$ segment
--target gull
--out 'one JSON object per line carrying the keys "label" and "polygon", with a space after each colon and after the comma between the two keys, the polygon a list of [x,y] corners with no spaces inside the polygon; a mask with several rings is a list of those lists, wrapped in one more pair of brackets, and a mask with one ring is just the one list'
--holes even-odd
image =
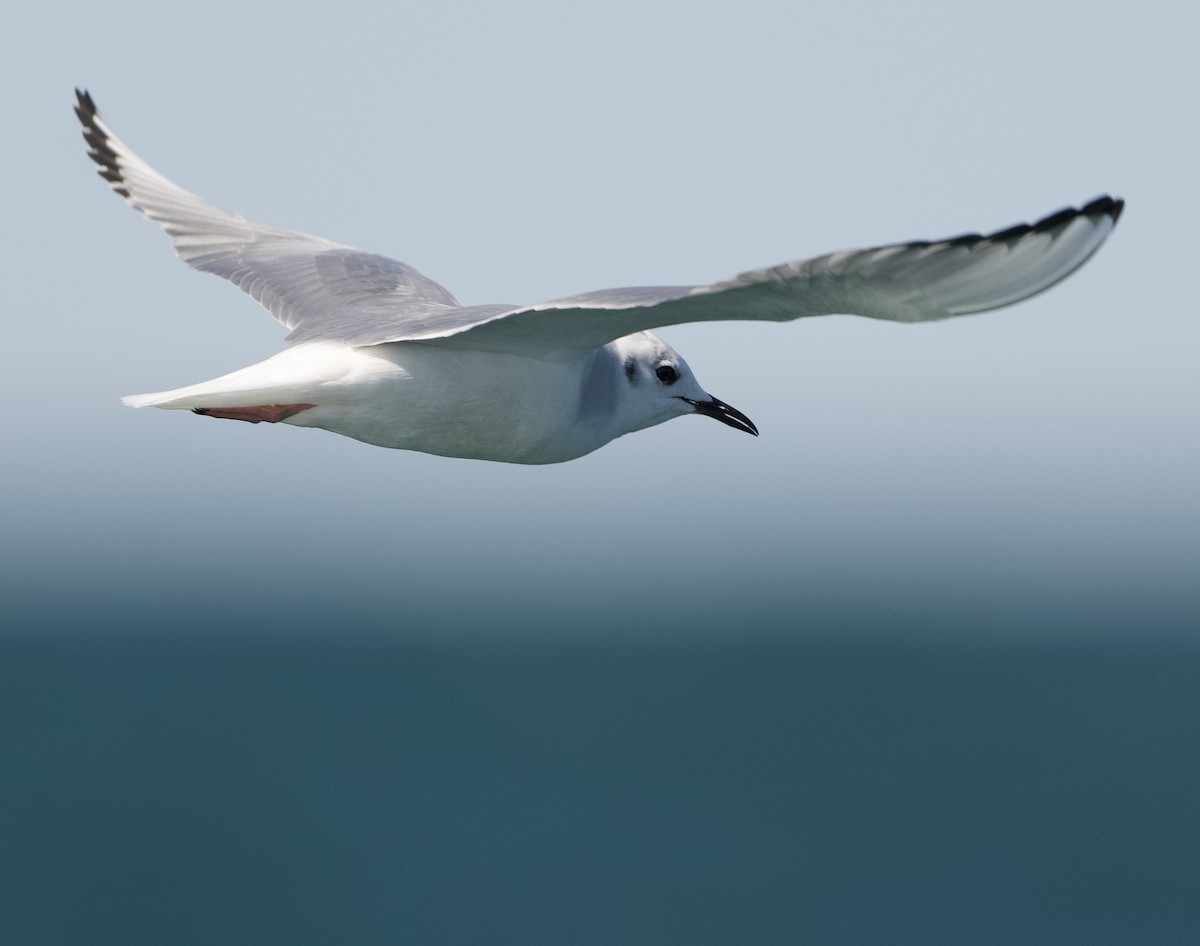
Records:
{"label": "gull", "polygon": [[1029,298],[1066,278],[1094,254],[1117,223],[1124,201],[1107,196],[996,232],[851,250],[753,271],[709,285],[606,289],[533,305],[462,305],[444,288],[404,263],[328,240],[252,222],[209,204],[160,175],[109,130],[89,93],[76,89],[76,110],[91,157],[113,190],[164,230],[181,260],[198,270],[224,277],[256,300],[290,331],[282,353],[219,378],[167,391],[124,397],[127,406],[187,410],[209,417],[320,428],[374,445],[446,456],[529,464],[558,463],[588,454],[618,437],[683,415],[700,414],[757,437],[758,429],[746,415],[703,390],[685,359],[649,330],[679,323],[719,320],[785,321],[825,314],[852,314],[897,322],[924,322],[996,309]]}

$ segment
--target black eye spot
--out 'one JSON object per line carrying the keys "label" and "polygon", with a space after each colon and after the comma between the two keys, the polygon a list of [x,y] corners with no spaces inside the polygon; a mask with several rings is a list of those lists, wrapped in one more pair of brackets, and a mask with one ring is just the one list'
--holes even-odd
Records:
{"label": "black eye spot", "polygon": [[655,371],[657,377],[660,382],[665,385],[672,385],[678,380],[679,376],[677,369],[673,366],[668,364],[664,364],[657,367]]}
{"label": "black eye spot", "polygon": [[632,383],[636,383],[637,379],[637,367],[636,362],[632,359],[627,359],[623,364],[624,372],[628,380]]}

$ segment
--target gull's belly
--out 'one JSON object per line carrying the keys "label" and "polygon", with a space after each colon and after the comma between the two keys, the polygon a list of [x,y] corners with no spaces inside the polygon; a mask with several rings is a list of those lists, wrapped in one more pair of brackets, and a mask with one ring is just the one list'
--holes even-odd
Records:
{"label": "gull's belly", "polygon": [[553,463],[575,458],[596,449],[610,438],[599,424],[580,423],[580,366],[576,363],[553,363],[509,355],[456,350],[427,345],[398,343],[350,350],[346,370],[320,384],[311,397],[316,406],[284,421],[289,424],[321,428],[379,446],[413,450],[446,456],[523,463]]}

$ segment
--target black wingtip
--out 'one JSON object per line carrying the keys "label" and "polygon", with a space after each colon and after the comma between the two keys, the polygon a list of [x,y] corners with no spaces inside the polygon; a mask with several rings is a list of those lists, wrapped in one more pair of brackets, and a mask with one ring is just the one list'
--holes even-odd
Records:
{"label": "black wingtip", "polygon": [[1108,195],[1103,195],[1096,198],[1081,208],[1080,213],[1087,216],[1109,216],[1115,224],[1123,212],[1125,201],[1121,198],[1114,198]]}
{"label": "black wingtip", "polygon": [[77,99],[77,104],[75,110],[81,121],[92,118],[98,113],[94,102],[89,92],[76,87],[75,92]]}
{"label": "black wingtip", "polygon": [[1079,217],[1086,217],[1094,220],[1103,217],[1109,217],[1115,225],[1124,207],[1124,200],[1106,195],[1101,195],[1079,208],[1070,207],[1064,208],[1039,220],[1032,224],[1019,224],[991,234],[988,239],[999,241],[1017,240],[1032,232],[1043,233],[1063,227]]}
{"label": "black wingtip", "polygon": [[1057,228],[1081,216],[1093,219],[1109,217],[1115,225],[1124,207],[1124,199],[1114,198],[1109,195],[1100,195],[1077,209],[1071,207],[1065,208],[1038,221],[1029,228],[1033,231],[1045,231]]}
{"label": "black wingtip", "polygon": [[97,165],[98,174],[107,181],[120,196],[128,198],[130,192],[123,186],[124,181],[117,154],[110,144],[108,134],[96,123],[99,116],[97,107],[89,92],[76,87],[75,91],[77,100],[74,110],[83,128],[83,137],[89,148],[88,154]]}
{"label": "black wingtip", "polygon": [[1064,226],[1081,216],[1095,220],[1105,216],[1109,217],[1114,225],[1119,219],[1124,208],[1125,200],[1102,194],[1079,208],[1066,207],[1033,223],[1022,223],[988,234],[970,233],[935,241],[911,241],[903,245],[911,249],[920,249],[932,246],[956,246],[970,248],[980,242],[1014,242],[1033,232],[1044,233]]}

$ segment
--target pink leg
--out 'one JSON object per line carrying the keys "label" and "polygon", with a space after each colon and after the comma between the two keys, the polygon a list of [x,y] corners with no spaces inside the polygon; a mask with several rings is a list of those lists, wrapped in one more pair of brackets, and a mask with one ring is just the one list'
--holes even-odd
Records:
{"label": "pink leg", "polygon": [[264,422],[277,423],[303,411],[313,408],[314,404],[300,403],[302,404],[278,404],[242,407],[222,408],[194,408],[193,412],[202,415],[225,419],[239,420],[254,423]]}

